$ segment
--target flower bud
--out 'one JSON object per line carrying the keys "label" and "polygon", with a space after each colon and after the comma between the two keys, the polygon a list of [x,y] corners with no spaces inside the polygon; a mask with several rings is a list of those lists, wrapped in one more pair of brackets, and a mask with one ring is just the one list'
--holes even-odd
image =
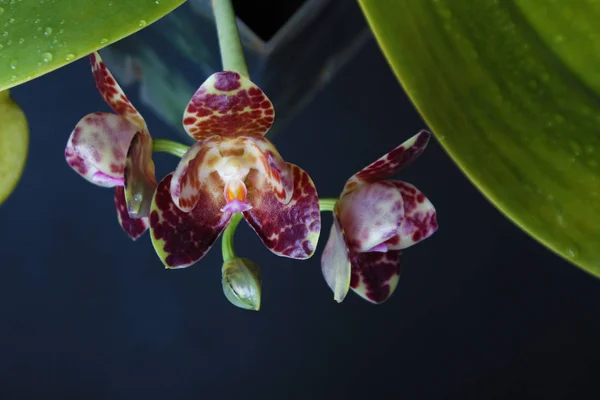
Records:
{"label": "flower bud", "polygon": [[241,308],[249,310],[259,310],[261,298],[261,276],[260,267],[252,261],[246,258],[233,257],[224,263],[222,269],[222,279],[223,291],[228,300],[234,305]]}

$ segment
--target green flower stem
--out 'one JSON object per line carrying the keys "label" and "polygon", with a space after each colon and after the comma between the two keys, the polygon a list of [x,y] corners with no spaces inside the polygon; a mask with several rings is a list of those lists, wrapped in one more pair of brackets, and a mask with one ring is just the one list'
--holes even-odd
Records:
{"label": "green flower stem", "polygon": [[321,198],[323,199],[319,199],[319,207],[321,212],[325,212],[327,211],[332,212],[334,208],[335,204],[338,200],[337,198]]}
{"label": "green flower stem", "polygon": [[178,157],[182,157],[186,153],[189,148],[189,146],[173,141],[165,139],[153,139],[152,148],[153,152],[166,152]]}
{"label": "green flower stem", "polygon": [[243,213],[236,213],[225,230],[223,234],[222,241],[222,254],[224,262],[232,258],[236,257],[233,240],[236,229],[240,222],[243,217]]}
{"label": "green flower stem", "polygon": [[231,0],[213,0],[212,5],[216,23],[222,62],[223,70],[236,72],[249,79],[249,75],[239,36],[235,15]]}

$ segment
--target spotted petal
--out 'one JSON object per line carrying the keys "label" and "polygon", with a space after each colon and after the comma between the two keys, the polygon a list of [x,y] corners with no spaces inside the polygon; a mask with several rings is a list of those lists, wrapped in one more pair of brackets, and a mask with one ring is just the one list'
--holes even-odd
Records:
{"label": "spotted petal", "polygon": [[155,174],[155,168],[152,159],[152,140],[149,134],[145,131],[137,132],[132,140],[127,155],[124,178],[125,195],[128,211],[131,217],[136,218],[147,217],[149,214],[153,196],[157,185]]}
{"label": "spotted petal", "polygon": [[259,236],[267,248],[277,255],[297,259],[307,259],[314,253],[320,232],[321,223],[317,192],[313,182],[308,174],[298,166],[291,164],[287,164],[292,172],[294,188],[292,198],[287,204],[283,204],[275,195],[263,175],[255,171],[251,171],[247,179],[247,185],[248,189],[247,198],[253,208],[243,213],[247,221]]}
{"label": "spotted petal", "polygon": [[378,252],[354,253],[351,254],[352,269],[350,286],[352,290],[368,301],[378,304],[386,301],[396,288],[398,284],[400,273],[401,251]]}
{"label": "spotted petal", "polygon": [[264,135],[270,128],[274,120],[274,109],[272,104],[260,88],[246,78],[235,72],[223,71],[211,75],[200,87],[193,96],[184,113],[183,124],[189,135],[196,139],[211,135],[232,136],[239,136]]}
{"label": "spotted petal", "polygon": [[331,229],[329,238],[322,254],[321,262],[322,272],[326,282],[334,294],[334,299],[338,302],[342,302],[347,294],[351,281],[351,265],[349,257],[349,252],[345,237],[345,234],[336,215],[337,212],[334,212],[334,222]]}
{"label": "spotted petal", "polygon": [[424,129],[416,135],[412,137],[399,146],[366,167],[351,177],[346,183],[342,196],[347,193],[355,189],[361,184],[383,180],[393,175],[412,162],[422,154],[426,147],[432,134]]}
{"label": "spotted petal", "polygon": [[346,237],[352,252],[381,251],[386,251],[386,248],[381,248],[382,245],[397,234],[404,221],[404,202],[401,192],[395,187],[384,182],[376,182],[363,185],[341,197],[336,206],[339,208],[340,223],[346,233]]}
{"label": "spotted petal", "polygon": [[146,123],[141,115],[131,103],[119,85],[102,60],[98,52],[95,52],[90,55],[90,62],[92,67],[92,71],[97,88],[104,99],[116,113],[127,119],[138,127],[138,130],[146,129]]}
{"label": "spotted petal", "polygon": [[201,190],[198,201],[198,206],[188,212],[181,211],[174,203],[170,192],[172,174],[168,174],[159,184],[153,200],[150,218],[151,239],[157,253],[167,268],[181,268],[191,266],[205,255],[228,224],[233,214],[219,212],[225,203],[222,192],[216,193],[209,191]]}
{"label": "spotted petal", "polygon": [[122,186],[116,186],[115,191],[114,199],[118,220],[122,228],[128,235],[131,239],[135,240],[141,236],[149,227],[149,222],[148,218],[132,218],[128,213],[124,189]]}
{"label": "spotted petal", "polygon": [[404,204],[404,219],[396,235],[387,241],[386,245],[388,249],[399,250],[409,247],[431,236],[438,228],[436,217],[436,210],[432,204],[421,191],[411,184],[401,181],[386,181],[385,184],[394,187],[401,193]]}
{"label": "spotted petal", "polygon": [[258,162],[257,168],[264,176],[278,200],[286,204],[289,202],[292,197],[294,190],[293,174],[288,164],[282,158],[273,144],[267,139],[263,137],[252,137],[246,139],[251,143],[254,148]]}
{"label": "spotted petal", "polygon": [[118,115],[110,113],[94,113],[86,116],[78,122],[68,141],[65,151],[65,155],[67,162],[76,172],[89,181],[97,185],[105,187],[121,186],[124,182],[124,171],[126,157],[131,140],[139,128],[126,119]]}

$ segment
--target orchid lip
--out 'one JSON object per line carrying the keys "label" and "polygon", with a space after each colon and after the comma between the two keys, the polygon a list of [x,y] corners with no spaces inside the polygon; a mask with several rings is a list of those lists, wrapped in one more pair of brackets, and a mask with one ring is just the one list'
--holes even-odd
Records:
{"label": "orchid lip", "polygon": [[253,207],[248,203],[242,201],[236,198],[226,204],[221,210],[223,212],[227,213],[231,213],[244,212],[249,210]]}
{"label": "orchid lip", "polygon": [[124,179],[121,177],[117,177],[111,176],[103,172],[99,171],[98,171],[93,174],[92,178],[94,182],[98,183],[103,185],[110,184],[114,186],[123,186],[124,184]]}
{"label": "orchid lip", "polygon": [[388,247],[386,243],[381,243],[368,250],[365,252],[378,252],[385,253],[388,251]]}

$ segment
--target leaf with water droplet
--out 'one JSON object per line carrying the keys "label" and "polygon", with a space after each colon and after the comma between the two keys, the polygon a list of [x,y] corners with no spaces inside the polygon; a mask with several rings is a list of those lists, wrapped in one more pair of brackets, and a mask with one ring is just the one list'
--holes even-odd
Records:
{"label": "leaf with water droplet", "polygon": [[[358,0],[379,44],[406,92],[436,136],[445,138],[441,144],[459,167],[496,207],[521,228],[569,261],[600,278],[600,159],[594,149],[600,147],[600,109],[598,101],[600,89],[600,4],[596,1],[508,1],[438,0],[434,1]],[[552,194],[553,207],[544,207],[548,192]],[[478,58],[468,57],[474,48],[479,54]]]}
{"label": "leaf with water droplet", "polygon": [[[41,1],[27,0],[11,2],[0,0],[2,8],[0,26],[8,24],[0,29],[3,49],[0,53],[0,90],[6,89],[51,71],[121,39],[147,26],[182,4],[185,0],[163,0],[157,5],[151,0],[137,0],[115,1],[107,8],[107,2],[92,0],[63,0]],[[10,63],[12,59],[18,62],[18,69],[11,68]],[[45,53],[51,54],[51,57],[40,57]]]}

